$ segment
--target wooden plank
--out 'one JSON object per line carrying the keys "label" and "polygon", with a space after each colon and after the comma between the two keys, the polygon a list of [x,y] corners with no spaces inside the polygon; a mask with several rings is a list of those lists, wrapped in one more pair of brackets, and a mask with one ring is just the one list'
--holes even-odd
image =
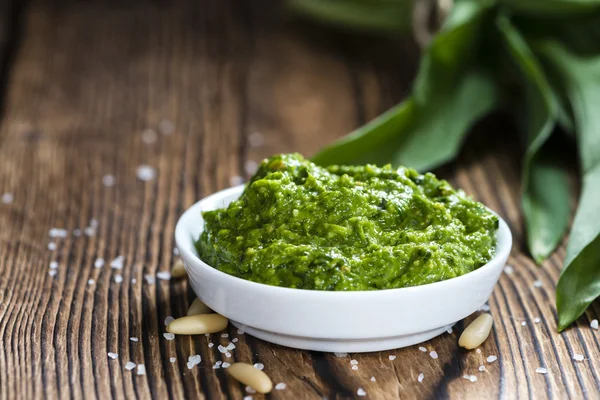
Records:
{"label": "wooden plank", "polygon": [[[0,135],[0,193],[13,193],[14,202],[0,205],[0,398],[103,398],[244,398],[245,387],[228,378],[225,370],[211,368],[216,361],[261,362],[275,382],[286,382],[286,390],[273,392],[270,398],[319,399],[355,398],[360,387],[372,398],[479,398],[550,397],[595,398],[600,388],[600,352],[598,333],[589,329],[589,320],[599,317],[596,305],[568,332],[556,334],[554,292],[565,247],[538,269],[526,255],[518,203],[519,155],[512,146],[514,127],[497,117],[480,125],[456,163],[436,171],[497,211],[510,223],[516,241],[510,261],[514,271],[503,275],[489,302],[495,321],[493,336],[478,351],[467,352],[456,347],[462,321],[451,332],[425,343],[426,353],[415,346],[394,351],[343,356],[299,351],[272,345],[228,328],[228,337],[177,337],[173,342],[163,338],[165,317],[184,315],[192,295],[185,282],[146,279],[169,269],[174,261],[172,231],[180,213],[200,197],[225,187],[252,169],[253,163],[275,152],[298,151],[308,154],[386,109],[406,95],[416,65],[414,44],[402,41],[392,57],[384,44],[308,30],[285,22],[264,3],[251,4],[241,1],[134,2],[33,2],[28,10],[19,51],[12,65]],[[146,183],[135,177],[140,164],[156,168],[157,176]],[[153,144],[147,129],[157,130],[163,119],[173,123],[174,133],[157,133]],[[230,359],[216,349],[235,337],[239,339]],[[146,376],[123,368],[128,360],[146,365]],[[48,238],[51,227],[68,229],[67,238]],[[187,358],[196,353],[203,357],[200,366],[188,370]],[[123,269],[111,269],[108,262],[124,255]],[[115,176],[115,185],[107,188],[102,179],[107,173]],[[51,261],[58,262],[57,276],[49,276]],[[571,359],[576,352],[587,357],[581,364]],[[540,365],[550,369],[546,376],[534,372]],[[106,259],[106,266],[94,268],[97,258]],[[73,231],[93,227],[98,226],[76,237]],[[477,376],[476,383],[462,378],[464,374]],[[350,359],[358,360],[358,370],[351,370]],[[108,359],[107,352],[119,353],[118,360]],[[499,356],[495,363],[485,361],[489,355]]]}

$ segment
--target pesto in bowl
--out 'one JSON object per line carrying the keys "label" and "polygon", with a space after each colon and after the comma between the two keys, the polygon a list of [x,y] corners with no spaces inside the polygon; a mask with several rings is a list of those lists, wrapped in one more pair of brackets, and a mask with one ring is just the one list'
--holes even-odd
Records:
{"label": "pesto in bowl", "polygon": [[427,284],[463,275],[484,265],[494,257],[498,218],[484,206],[429,173],[423,175],[405,167],[343,166],[319,167],[297,154],[275,156],[264,160],[239,199],[234,201],[226,208],[204,212],[205,227],[195,246],[201,259],[216,269],[237,277],[264,284],[304,289],[341,291],[391,289]]}

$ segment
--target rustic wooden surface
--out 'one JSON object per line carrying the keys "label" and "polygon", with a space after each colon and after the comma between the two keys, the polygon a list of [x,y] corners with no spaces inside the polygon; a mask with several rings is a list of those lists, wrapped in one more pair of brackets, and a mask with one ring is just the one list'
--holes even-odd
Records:
{"label": "rustic wooden surface", "polygon": [[[165,316],[183,316],[193,295],[185,282],[157,280],[151,285],[143,277],[168,270],[176,258],[173,254],[173,228],[179,215],[199,198],[230,185],[230,179],[252,168],[252,163],[275,152],[298,151],[307,154],[371,118],[404,97],[414,73],[417,52],[413,45],[326,35],[318,28],[291,22],[270,3],[241,1],[5,1],[0,6],[0,75],[2,103],[0,134],[0,194],[11,193],[15,200],[0,202],[0,398],[243,398],[245,388],[228,377],[224,369],[211,369],[216,360],[228,361],[203,336],[163,339]],[[598,398],[600,389],[600,332],[589,329],[590,320],[599,317],[597,303],[567,332],[556,334],[554,287],[560,272],[564,246],[539,269],[525,253],[518,202],[519,150],[513,147],[514,127],[498,116],[478,126],[458,161],[437,172],[499,212],[510,223],[515,240],[510,262],[515,272],[503,275],[489,302],[495,322],[493,334],[478,352],[458,349],[457,338],[464,325],[423,345],[439,354],[438,360],[414,348],[345,357],[293,350],[269,344],[229,329],[229,340],[214,334],[210,339],[217,344],[240,337],[231,359],[263,364],[275,383],[284,381],[288,387],[265,397],[276,399],[352,399],[362,387],[371,399],[416,398]],[[176,130],[149,145],[142,140],[142,130],[156,127],[163,118],[172,121]],[[136,178],[136,168],[144,163],[158,169],[156,179],[145,183]],[[145,364],[148,374],[139,376],[123,367],[128,360]],[[94,236],[73,236],[73,230],[88,227],[92,220],[99,221]],[[69,237],[53,239],[47,234],[52,227],[69,229]],[[201,354],[203,363],[189,371],[185,363],[191,354]],[[126,257],[123,270],[112,270],[107,263],[119,255]],[[116,185],[106,188],[101,177],[114,174]],[[57,276],[48,275],[51,261],[58,261]],[[107,260],[106,267],[93,268],[97,257]],[[583,363],[572,360],[575,353],[584,354]],[[351,370],[350,359],[358,360],[358,370]],[[547,375],[535,373],[537,367],[547,367]],[[117,360],[107,358],[108,351],[120,354]],[[485,362],[489,355],[499,356],[495,363]],[[464,374],[478,377],[475,383],[463,378]],[[123,276],[123,283],[115,283],[117,273]],[[49,242],[56,242],[57,250],[49,250]]]}

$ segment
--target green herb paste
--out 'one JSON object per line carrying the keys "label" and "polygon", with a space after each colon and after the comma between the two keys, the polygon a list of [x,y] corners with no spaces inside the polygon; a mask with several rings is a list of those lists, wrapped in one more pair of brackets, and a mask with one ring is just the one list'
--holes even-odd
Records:
{"label": "green herb paste", "polygon": [[411,169],[373,166],[334,166],[322,168],[296,154],[274,156],[264,160],[238,200],[231,203],[227,208],[203,213],[205,228],[196,245],[201,258],[210,265],[233,276],[270,285],[307,289],[344,291],[398,288],[426,284],[460,276],[481,267],[493,257],[498,219],[481,204],[474,201],[430,173],[422,175]]}

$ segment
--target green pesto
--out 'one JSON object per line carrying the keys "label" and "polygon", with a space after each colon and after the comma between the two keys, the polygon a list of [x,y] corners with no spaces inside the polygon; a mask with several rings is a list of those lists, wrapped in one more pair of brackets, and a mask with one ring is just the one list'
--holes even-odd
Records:
{"label": "green pesto", "polygon": [[264,160],[239,199],[231,203],[227,208],[203,213],[205,229],[196,244],[200,257],[210,265],[224,272],[245,279],[266,284],[294,288],[343,291],[398,288],[420,285],[457,277],[481,267],[493,257],[498,219],[481,204],[474,201],[430,173],[422,175],[411,169],[371,166],[334,166],[322,168],[296,154],[274,156]]}

